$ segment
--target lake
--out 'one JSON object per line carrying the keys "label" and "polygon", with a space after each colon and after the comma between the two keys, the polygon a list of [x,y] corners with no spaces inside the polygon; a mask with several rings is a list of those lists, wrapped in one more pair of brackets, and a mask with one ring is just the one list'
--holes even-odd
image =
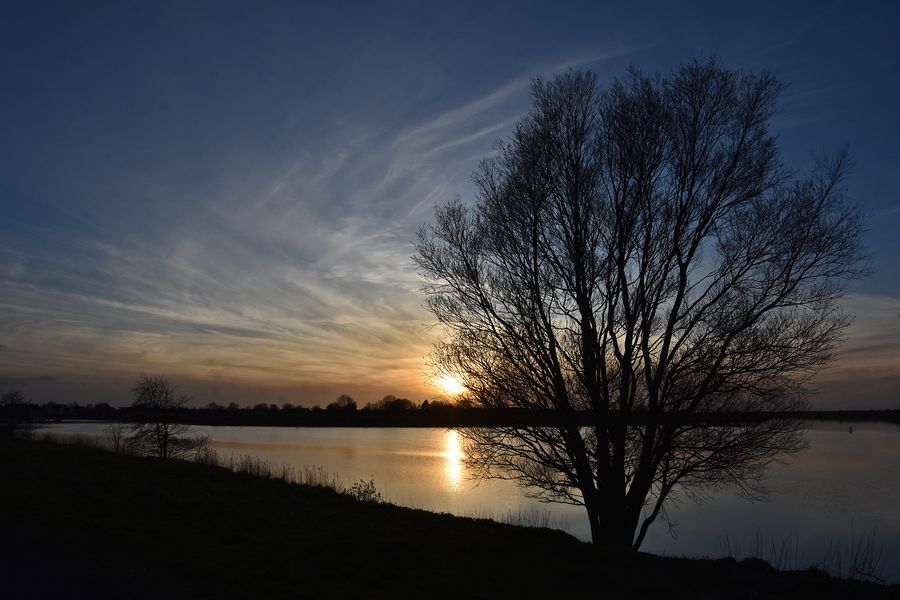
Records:
{"label": "lake", "polygon": [[[728,555],[742,558],[755,553],[783,568],[802,569],[824,561],[832,572],[847,573],[850,552],[873,540],[876,556],[882,556],[877,573],[887,581],[900,582],[900,428],[892,424],[862,423],[846,424],[816,421],[808,432],[809,448],[769,469],[766,483],[771,492],[768,503],[749,502],[732,489],[721,489],[701,505],[687,501],[668,505],[670,521],[677,524],[675,537],[671,537],[664,522],[653,524],[641,550],[665,555],[718,557]],[[583,508],[543,503],[526,497],[518,486],[506,481],[473,481],[463,464],[464,446],[457,432],[443,429],[380,428],[195,427],[197,434],[210,436],[212,446],[221,457],[249,455],[292,466],[319,465],[347,485],[371,478],[386,501],[406,506],[459,515],[550,525],[588,541],[590,535]],[[69,423],[45,425],[41,430],[62,436],[73,435],[102,436],[104,423]]]}

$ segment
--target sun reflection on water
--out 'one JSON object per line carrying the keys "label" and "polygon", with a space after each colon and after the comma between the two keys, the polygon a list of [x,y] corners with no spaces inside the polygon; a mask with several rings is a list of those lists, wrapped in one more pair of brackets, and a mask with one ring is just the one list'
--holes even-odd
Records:
{"label": "sun reflection on water", "polygon": [[449,489],[456,492],[462,491],[463,475],[463,454],[461,441],[458,433],[453,430],[448,430],[445,436],[445,475]]}

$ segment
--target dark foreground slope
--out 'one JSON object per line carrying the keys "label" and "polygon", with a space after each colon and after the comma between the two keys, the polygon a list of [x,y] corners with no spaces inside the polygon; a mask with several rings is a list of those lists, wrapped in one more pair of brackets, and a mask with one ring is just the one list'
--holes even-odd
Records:
{"label": "dark foreground slope", "polygon": [[600,552],[561,532],[523,528],[384,505],[361,503],[327,489],[296,486],[200,465],[121,456],[97,450],[39,442],[0,440],[0,540],[0,597],[169,598],[420,598],[546,598],[588,593],[595,597],[716,598],[898,598],[900,588],[836,580],[817,572],[779,573],[762,564],[673,559],[645,555],[622,557]]}

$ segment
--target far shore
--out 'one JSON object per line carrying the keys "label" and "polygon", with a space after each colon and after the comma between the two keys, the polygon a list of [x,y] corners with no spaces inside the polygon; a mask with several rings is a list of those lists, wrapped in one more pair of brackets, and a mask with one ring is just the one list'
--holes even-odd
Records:
{"label": "far shore", "polygon": [[[438,428],[552,426],[565,422],[585,426],[595,425],[603,418],[612,420],[624,418],[638,427],[646,422],[646,415],[638,412],[625,417],[614,413],[608,413],[602,417],[585,411],[575,413],[563,421],[558,414],[551,412],[446,408],[434,409],[415,409],[399,411],[282,409],[272,410],[187,408],[176,411],[172,421],[192,425],[228,426],[301,427],[371,427]],[[871,422],[900,424],[900,410],[874,410],[801,411],[770,413],[700,413],[680,418],[683,422],[701,425],[736,425],[757,423],[773,419],[852,423]],[[42,410],[32,418],[33,422],[93,421],[100,422],[132,422],[140,420],[140,414],[128,408],[86,406],[77,408],[61,407],[55,415]]]}

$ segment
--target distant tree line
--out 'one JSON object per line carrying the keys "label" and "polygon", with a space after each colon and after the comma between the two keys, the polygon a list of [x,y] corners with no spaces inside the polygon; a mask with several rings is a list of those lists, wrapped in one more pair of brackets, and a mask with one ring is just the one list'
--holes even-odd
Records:
{"label": "distant tree line", "polygon": [[[192,407],[185,404],[167,407],[165,414],[168,422],[190,425],[285,426],[335,426],[442,427],[503,426],[512,424],[541,425],[554,424],[559,417],[551,411],[520,409],[491,409],[477,408],[466,402],[451,403],[440,399],[427,399],[419,403],[390,394],[375,402],[368,402],[360,410],[352,397],[344,394],[323,408],[319,405],[308,407],[286,403],[259,403],[243,407],[234,402],[224,405],[212,402],[200,407]],[[53,402],[38,404],[31,402],[20,390],[10,390],[0,395],[0,424],[6,432],[15,424],[68,421],[104,421],[137,424],[150,422],[150,412],[136,400],[131,406],[115,407],[107,403],[82,404],[75,402],[64,404]],[[695,422],[715,423],[778,418],[799,418],[808,420],[900,422],[900,410],[871,410],[867,411],[807,411],[786,413],[724,414],[697,414],[690,417]],[[590,425],[593,417],[589,411],[583,411],[570,417],[578,424]],[[640,423],[642,414],[628,415],[629,422]]]}
{"label": "distant tree line", "polygon": [[285,402],[279,405],[274,403],[260,403],[244,406],[232,401],[226,405],[212,402],[200,407],[188,406],[189,397],[175,393],[175,387],[163,377],[142,375],[132,392],[135,396],[132,405],[117,407],[105,402],[82,404],[78,402],[65,403],[49,402],[38,404],[27,398],[21,390],[13,389],[0,395],[0,423],[4,424],[66,421],[71,420],[87,421],[156,422],[151,416],[161,414],[159,403],[163,405],[165,415],[171,416],[173,420],[199,424],[235,423],[282,424],[287,421],[329,422],[358,412],[360,420],[401,413],[454,413],[471,408],[464,402],[454,404],[440,399],[429,399],[419,402],[389,394],[374,402],[368,402],[359,409],[357,401],[347,394],[342,394],[334,401],[323,407],[318,404],[308,407]]}
{"label": "distant tree line", "polygon": [[390,394],[375,402],[368,402],[360,408],[356,400],[347,394],[341,394],[336,400],[327,404],[324,408],[318,404],[308,407],[285,402],[280,405],[273,403],[258,403],[243,407],[234,402],[224,405],[214,402],[209,403],[198,410],[217,411],[233,411],[250,412],[259,414],[278,413],[297,414],[295,413],[324,411],[337,412],[353,412],[357,411],[376,412],[382,411],[393,412],[417,410],[442,409],[459,409],[470,408],[470,404],[466,402],[451,403],[440,399],[426,399],[420,403]]}

